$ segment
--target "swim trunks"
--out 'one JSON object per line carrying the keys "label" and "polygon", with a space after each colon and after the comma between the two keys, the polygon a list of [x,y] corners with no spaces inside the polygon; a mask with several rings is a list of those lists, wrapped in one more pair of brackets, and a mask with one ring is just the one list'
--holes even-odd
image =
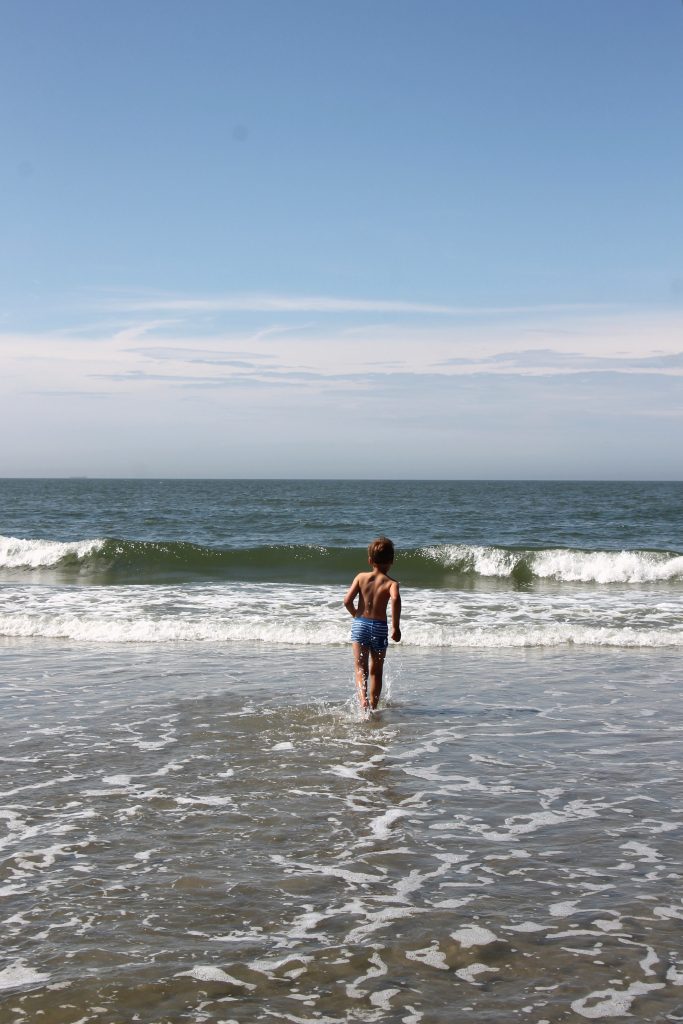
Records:
{"label": "swim trunks", "polygon": [[375,652],[385,651],[388,646],[388,626],[386,621],[361,617],[356,617],[353,622],[351,636],[352,642],[357,642]]}

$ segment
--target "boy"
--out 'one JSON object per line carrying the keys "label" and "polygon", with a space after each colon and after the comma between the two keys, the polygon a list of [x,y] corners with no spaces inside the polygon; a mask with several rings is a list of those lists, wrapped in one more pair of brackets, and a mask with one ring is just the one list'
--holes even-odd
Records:
{"label": "boy", "polygon": [[[368,561],[373,571],[358,574],[353,581],[344,600],[344,605],[354,619],[351,637],[353,644],[356,684],[362,709],[377,709],[382,686],[383,665],[388,643],[387,606],[391,600],[392,640],[399,643],[401,636],[400,625],[401,603],[398,582],[387,575],[394,561],[394,545],[388,538],[381,536],[368,545]],[[368,663],[370,680],[369,701],[367,691],[368,675]],[[357,608],[354,603],[357,595],[359,599]]]}

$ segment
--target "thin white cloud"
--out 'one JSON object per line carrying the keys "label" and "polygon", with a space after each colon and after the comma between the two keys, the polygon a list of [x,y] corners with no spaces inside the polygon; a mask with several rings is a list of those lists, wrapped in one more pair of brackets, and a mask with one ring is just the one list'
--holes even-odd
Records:
{"label": "thin white cloud", "polygon": [[118,331],[113,336],[114,340],[129,342],[137,340],[152,332],[165,327],[171,327],[179,321],[168,319],[158,319],[154,321],[129,325]]}
{"label": "thin white cloud", "polygon": [[395,323],[370,324],[351,337],[339,323],[318,324],[314,331],[300,326],[283,336],[267,314],[246,327],[233,323],[199,330],[200,316],[165,326],[152,316],[125,316],[105,334],[97,329],[90,340],[79,332],[0,333],[0,427],[11,440],[3,454],[3,474],[206,475],[353,475],[358,472],[355,444],[367,430],[367,400],[371,395],[375,441],[388,454],[381,464],[386,475],[585,475],[620,477],[639,475],[681,476],[677,429],[681,421],[683,377],[682,315],[643,313],[638,316],[548,316],[536,347],[527,329],[532,319],[462,322],[397,319]]}
{"label": "thin white cloud", "polygon": [[561,304],[494,306],[457,306],[392,300],[345,298],[326,296],[292,296],[255,293],[242,295],[227,295],[215,297],[175,297],[165,296],[130,299],[120,298],[114,303],[108,302],[101,308],[141,312],[210,313],[308,313],[341,314],[366,313],[422,315],[441,315],[475,317],[562,312],[602,308],[596,304]]}
{"label": "thin white cloud", "polygon": [[625,373],[638,373],[649,372],[656,373],[669,372],[674,375],[683,375],[683,351],[639,357],[630,356],[626,354],[606,357],[588,353],[566,352],[549,349],[528,349],[519,351],[494,353],[485,358],[459,357],[448,359],[440,364],[436,364],[435,369],[451,367],[464,371],[469,367],[476,367],[478,371],[497,372],[528,371],[572,373],[586,370],[593,371],[614,370]]}
{"label": "thin white cloud", "polygon": [[338,322],[313,326],[304,322],[285,328],[266,313],[255,323],[240,329],[235,322],[199,329],[200,316],[168,319],[131,314],[107,331],[94,329],[90,338],[77,329],[70,337],[68,330],[28,333],[0,333],[0,396],[38,390],[94,389],[96,380],[110,379],[123,386],[159,393],[175,378],[205,386],[208,375],[220,381],[269,381],[274,370],[293,383],[309,372],[313,388],[326,388],[325,379],[372,376],[375,382],[395,371],[424,379],[513,374],[518,377],[616,370],[623,374],[683,377],[683,316],[673,311],[621,313],[579,313],[543,317],[544,334],[529,335],[533,316],[464,322],[403,319],[360,325],[352,332]]}

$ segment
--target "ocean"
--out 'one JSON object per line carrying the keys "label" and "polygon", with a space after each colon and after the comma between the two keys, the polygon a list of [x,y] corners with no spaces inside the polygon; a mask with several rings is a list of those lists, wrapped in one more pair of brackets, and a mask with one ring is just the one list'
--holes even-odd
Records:
{"label": "ocean", "polygon": [[[0,754],[0,1024],[309,1022],[475,1022],[544,1024],[621,1017],[650,1022],[683,1021],[681,810],[683,591],[683,483],[99,480],[0,480],[0,696],[4,736]],[[394,539],[403,598],[402,643],[389,645],[380,713],[365,719],[356,703],[344,590],[366,563],[366,544],[381,532]]]}

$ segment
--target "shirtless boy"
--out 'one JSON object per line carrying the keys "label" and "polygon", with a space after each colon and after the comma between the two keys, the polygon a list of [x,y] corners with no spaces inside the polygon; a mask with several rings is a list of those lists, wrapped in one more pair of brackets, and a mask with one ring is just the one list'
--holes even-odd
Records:
{"label": "shirtless boy", "polygon": [[[387,574],[394,561],[394,547],[392,541],[382,535],[368,546],[368,561],[372,571],[358,574],[353,581],[344,600],[344,605],[354,619],[351,637],[353,644],[356,683],[361,707],[375,709],[378,704],[382,688],[383,668],[388,642],[387,608],[391,600],[392,640],[399,643],[401,636],[400,625],[401,603],[398,582]],[[368,696],[368,674],[370,683]],[[354,603],[358,596],[358,605]]]}

